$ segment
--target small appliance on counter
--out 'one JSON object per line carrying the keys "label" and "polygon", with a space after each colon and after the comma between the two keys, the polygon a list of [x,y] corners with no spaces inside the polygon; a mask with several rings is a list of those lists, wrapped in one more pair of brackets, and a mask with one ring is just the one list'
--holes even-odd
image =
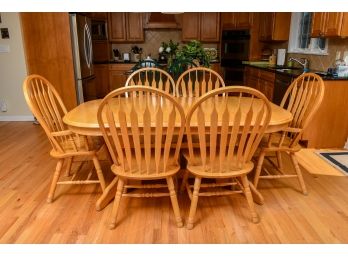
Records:
{"label": "small appliance on counter", "polygon": [[130,62],[130,53],[123,53],[123,61],[126,62]]}
{"label": "small appliance on counter", "polygon": [[277,65],[280,66],[284,66],[285,63],[286,49],[278,49],[277,52]]}

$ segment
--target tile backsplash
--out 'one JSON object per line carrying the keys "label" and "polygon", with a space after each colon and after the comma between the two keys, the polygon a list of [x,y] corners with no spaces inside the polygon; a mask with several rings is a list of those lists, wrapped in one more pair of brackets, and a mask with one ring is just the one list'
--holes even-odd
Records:
{"label": "tile backsplash", "polygon": [[[328,55],[321,55],[299,54],[287,54],[287,60],[289,57],[302,58],[307,58],[309,61],[309,68],[314,70],[327,71],[327,69],[334,66],[336,59],[336,52],[339,51],[341,52],[341,57],[343,60],[343,53],[348,50],[348,38],[329,38],[328,41]],[[288,44],[287,42],[285,43],[273,44],[269,46],[270,48],[274,49],[283,48],[287,49],[288,48]]]}
{"label": "tile backsplash", "polygon": [[[178,42],[182,44],[181,40],[182,36],[181,34],[181,30],[172,30],[166,29],[160,30],[145,30],[145,41],[138,43],[118,43],[112,44],[112,49],[118,49],[121,54],[127,52],[131,53],[131,47],[135,45],[143,49],[142,59],[150,56],[155,59],[158,59],[158,50],[162,42],[169,42],[170,38],[174,42]],[[203,44],[204,47],[217,47],[217,44]]]}

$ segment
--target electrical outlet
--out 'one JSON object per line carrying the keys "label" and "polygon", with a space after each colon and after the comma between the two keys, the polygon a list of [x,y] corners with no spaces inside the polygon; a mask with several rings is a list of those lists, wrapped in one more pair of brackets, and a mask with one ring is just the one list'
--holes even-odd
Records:
{"label": "electrical outlet", "polygon": [[0,109],[2,112],[6,112],[7,110],[7,105],[5,101],[1,100],[0,101]]}

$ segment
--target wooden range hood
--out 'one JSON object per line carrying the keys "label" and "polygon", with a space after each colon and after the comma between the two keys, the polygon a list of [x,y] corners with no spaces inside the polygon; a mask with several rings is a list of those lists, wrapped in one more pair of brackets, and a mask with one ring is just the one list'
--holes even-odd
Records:
{"label": "wooden range hood", "polygon": [[145,16],[144,28],[147,29],[181,29],[181,25],[182,15],[181,13],[166,13],[156,12],[152,12],[150,13],[146,13]]}

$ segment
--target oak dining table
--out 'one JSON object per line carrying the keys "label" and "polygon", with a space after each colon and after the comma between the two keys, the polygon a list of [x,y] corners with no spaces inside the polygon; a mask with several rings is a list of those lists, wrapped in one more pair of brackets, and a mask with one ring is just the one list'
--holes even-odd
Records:
{"label": "oak dining table", "polygon": [[[69,129],[75,133],[88,136],[102,136],[102,132],[99,128],[97,117],[98,108],[102,100],[98,99],[82,103],[67,113],[63,118],[63,122],[67,125]],[[292,119],[292,114],[288,111],[275,104],[271,103],[272,114],[270,122],[266,130],[266,133],[270,133],[280,131],[288,126],[288,124]],[[98,200],[96,204],[96,209],[101,210],[114,198],[117,184],[117,179],[116,176],[104,191],[102,195]],[[213,104],[208,104],[204,107],[208,109],[215,107],[218,111],[221,106],[226,103],[224,99],[228,99],[228,103],[230,109],[237,105],[233,98],[216,97]],[[120,106],[123,109],[127,115],[131,105],[132,98],[125,97],[121,99],[115,99],[113,111],[117,111]],[[177,100],[183,108],[185,113],[185,115],[197,98],[191,97],[176,97]],[[251,190],[253,194],[254,201],[259,204],[263,204],[263,198],[259,191],[253,187],[252,183],[250,183]],[[241,104],[250,104],[251,99],[247,97],[241,99],[242,100]],[[162,105],[164,113],[166,110],[165,101]],[[151,101],[156,101],[155,96]],[[209,109],[204,112],[209,113]],[[208,123],[206,127],[210,127]]]}

